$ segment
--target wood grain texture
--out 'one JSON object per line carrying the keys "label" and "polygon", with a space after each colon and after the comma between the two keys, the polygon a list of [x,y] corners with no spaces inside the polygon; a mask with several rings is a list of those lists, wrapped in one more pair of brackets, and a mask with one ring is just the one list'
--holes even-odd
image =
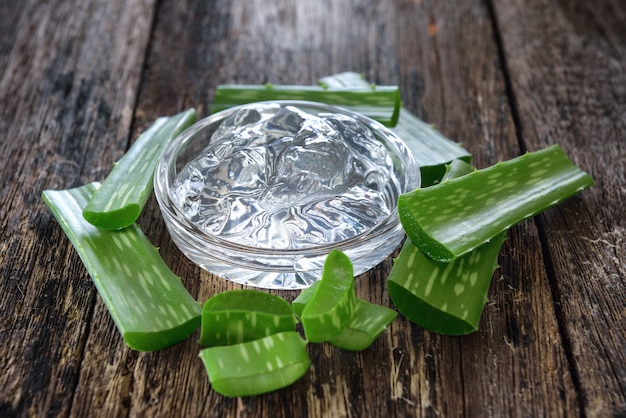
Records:
{"label": "wood grain texture", "polygon": [[[581,1],[509,0],[503,2],[411,0],[285,1],[65,0],[52,3],[30,0],[0,3],[0,140],[5,163],[0,166],[0,336],[0,416],[301,417],[446,417],[469,416],[502,417],[557,416],[608,417],[626,415],[626,288],[624,269],[625,134],[626,128],[626,16],[618,0],[603,0],[592,7]],[[464,337],[448,337],[426,332],[400,316],[368,350],[352,354],[324,344],[310,344],[311,370],[287,389],[256,397],[229,400],[213,392],[198,356],[197,334],[177,345],[154,353],[139,353],[126,348],[81,263],[39,197],[44,188],[66,188],[102,178],[138,134],[157,117],[195,107],[201,116],[209,114],[214,87],[222,83],[258,83],[313,84],[321,76],[348,70],[361,72],[374,83],[400,85],[405,106],[471,151],[477,168],[558,142],[579,166],[589,172],[598,182],[592,189],[512,229],[504,246],[478,332]],[[170,240],[155,200],[151,199],[138,222],[197,301],[239,286],[211,276],[187,260]],[[391,307],[385,283],[393,262],[392,257],[356,279],[359,297]],[[292,301],[296,292],[274,292]]]}
{"label": "wood grain texture", "polygon": [[[514,1],[498,3],[495,9],[500,29],[524,146],[530,150],[559,142],[573,160],[596,179],[595,187],[537,218],[548,263],[548,272],[558,310],[559,323],[585,413],[589,416],[607,416],[623,414],[626,410],[626,283],[625,205],[626,187],[624,158],[626,154],[626,12],[620,1],[603,0],[592,5],[581,1],[556,2],[540,1],[532,9]],[[550,39],[550,43],[539,43],[537,39]]]}
{"label": "wood grain texture", "polygon": [[110,318],[95,316],[96,294],[83,266],[39,198],[45,188],[66,188],[102,178],[127,147],[130,128],[144,57],[149,39],[154,5],[149,2],[53,2],[24,1],[11,3],[15,9],[2,16],[3,62],[0,83],[0,123],[3,157],[2,172],[1,216],[2,238],[0,242],[2,335],[0,343],[0,368],[4,371],[0,383],[0,415],[68,416],[74,405],[75,391],[85,352],[87,335],[102,329],[112,332]]}
{"label": "wood grain texture", "polygon": [[[461,339],[437,337],[437,349],[427,347],[424,356],[433,355],[430,366],[434,377],[433,388],[458,386],[457,391],[436,391],[433,408],[446,416],[488,416],[496,412],[505,416],[528,416],[577,414],[576,397],[565,354],[562,349],[540,246],[536,242],[537,232],[532,223],[525,223],[509,231],[509,239],[503,247],[500,263],[503,267],[496,272],[485,311],[480,326],[481,332]],[[395,19],[405,32],[416,15],[420,21],[405,37],[414,38],[415,42],[398,42],[403,47],[397,54],[402,59],[400,68],[410,69],[401,85],[425,85],[418,98],[411,96],[410,91],[402,96],[413,102],[424,118],[471,150],[476,167],[483,167],[521,154],[507,97],[504,77],[488,9],[480,3],[434,3],[438,6],[421,11],[410,2]]]}

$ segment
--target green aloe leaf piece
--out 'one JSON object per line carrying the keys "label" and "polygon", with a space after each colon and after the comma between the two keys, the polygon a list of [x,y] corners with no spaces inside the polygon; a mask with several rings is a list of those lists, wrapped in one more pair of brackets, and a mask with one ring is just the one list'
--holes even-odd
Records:
{"label": "green aloe leaf piece", "polygon": [[[355,351],[360,351],[368,348],[397,317],[397,312],[386,307],[371,303],[357,297],[356,304],[356,308],[348,325],[337,335],[331,338],[328,342],[333,345],[344,350]],[[312,298],[321,282],[317,281],[311,286],[300,293],[292,303],[294,310],[300,317],[306,305]]]}
{"label": "green aloe leaf piece", "polygon": [[455,159],[445,166],[444,174],[441,178],[441,182],[449,180],[469,174],[477,170],[469,163],[464,160],[460,159]]}
{"label": "green aloe leaf piece", "polygon": [[387,328],[397,317],[398,313],[395,310],[357,298],[357,304],[351,320],[347,326],[339,334],[328,341],[331,344],[344,350],[353,351],[360,351],[369,347]]}
{"label": "green aloe leaf piece", "polygon": [[441,263],[433,260],[420,251],[411,241],[407,240],[395,261],[387,282],[388,292],[393,303],[400,312],[412,322],[430,331],[448,335],[462,335],[477,331],[493,274],[498,265],[497,261],[500,249],[507,236],[507,232],[502,232],[489,242],[479,247],[449,263]]}
{"label": "green aloe leaf piece", "polygon": [[378,86],[368,85],[359,87],[337,88],[319,86],[293,85],[277,85],[268,84],[264,85],[218,85],[215,91],[212,107],[213,113],[236,106],[259,101],[296,100],[319,102],[349,108],[373,119],[386,126],[394,126],[397,122],[401,104],[399,87],[395,86]]}
{"label": "green aloe leaf piece", "polygon": [[286,331],[294,331],[297,321],[294,311],[290,303],[276,295],[256,290],[245,289],[222,292],[208,299],[203,306],[201,332],[199,343],[205,346],[228,345],[250,341],[281,332]]}
{"label": "green aloe leaf piece", "polygon": [[363,74],[351,71],[347,71],[345,72],[337,73],[323,77],[318,80],[318,85],[327,88],[365,88],[372,85],[365,78]]}
{"label": "green aloe leaf piece", "polygon": [[469,252],[492,239],[497,235],[523,220],[531,217],[592,185],[594,180],[587,174],[575,166],[557,144],[539,151],[527,153],[521,156],[443,183],[404,194],[399,197],[398,208],[401,221],[405,231],[412,241],[429,257],[441,262],[449,262]]}
{"label": "green aloe leaf piece", "polygon": [[357,305],[354,284],[353,266],[350,259],[342,252],[338,250],[333,250],[328,255],[325,261],[321,279],[312,296],[304,308],[300,317],[306,337],[309,342],[319,342],[328,341],[342,332],[350,322]]}
{"label": "green aloe leaf piece", "polygon": [[310,367],[310,359],[306,348],[307,343],[296,331],[287,331],[247,342],[233,345],[211,347],[201,350],[199,356],[203,362],[211,384],[215,391],[225,396],[232,397],[253,396],[277,390],[290,385],[302,377]]}
{"label": "green aloe leaf piece", "polygon": [[318,288],[321,283],[321,280],[318,280],[311,285],[307,288],[302,290],[298,296],[292,301],[292,306],[294,311],[298,318],[301,318],[303,311],[305,307],[313,297]]}
{"label": "green aloe leaf piece", "polygon": [[100,229],[87,222],[81,212],[97,188],[98,184],[94,183],[68,190],[45,190],[42,197],[81,258],[99,293],[127,345],[135,350],[150,351],[161,349],[188,337],[200,326],[201,308],[166,264],[136,223],[119,231]]}
{"label": "green aloe leaf piece", "polygon": [[[494,270],[498,267],[497,260],[501,246],[506,238],[507,232],[502,232],[494,239],[450,263],[440,263],[429,258],[409,240],[406,241],[391,270],[387,284],[389,294],[392,301],[399,311],[412,322],[430,331],[448,335],[463,335],[477,330]],[[446,168],[442,181],[446,181],[469,174],[475,171],[474,167],[461,160],[453,160]]]}
{"label": "green aloe leaf piece", "polygon": [[153,178],[158,159],[168,142],[196,121],[196,109],[189,109],[174,116],[158,118],[146,131],[142,133],[120,160],[115,165],[98,190],[89,201],[84,210],[83,215],[87,221],[98,227],[108,229],[122,229],[134,223],[138,218],[153,188]]}

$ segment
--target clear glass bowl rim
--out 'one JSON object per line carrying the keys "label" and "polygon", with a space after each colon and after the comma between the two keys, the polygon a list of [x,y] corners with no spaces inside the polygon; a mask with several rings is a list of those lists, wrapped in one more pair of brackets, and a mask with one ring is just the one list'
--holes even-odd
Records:
{"label": "clear glass bowl rim", "polygon": [[[226,109],[199,120],[176,137],[167,145],[158,161],[154,175],[154,189],[156,198],[166,222],[174,222],[194,237],[196,242],[202,242],[208,250],[218,248],[222,251],[273,258],[280,256],[291,258],[300,256],[309,257],[323,256],[335,248],[344,251],[360,247],[364,242],[393,232],[400,224],[396,206],[386,218],[373,227],[363,233],[350,238],[332,243],[296,249],[275,249],[243,245],[208,233],[191,222],[175,205],[169,193],[173,179],[177,176],[176,169],[177,159],[192,140],[204,130],[218,126],[221,121],[240,109],[249,105],[276,103],[285,106],[289,105],[311,109],[322,112],[331,112],[351,116],[367,126],[379,140],[383,138],[388,149],[390,145],[396,149],[388,151],[401,157],[404,174],[404,184],[400,184],[401,189],[398,193],[405,193],[420,186],[420,171],[411,153],[398,136],[390,129],[378,122],[364,115],[343,107],[316,102],[295,100],[275,100],[264,102],[255,102]],[[221,258],[214,251],[206,255],[218,259],[222,262],[244,268],[252,268],[246,263],[234,263],[232,257]],[[275,270],[270,263],[266,268]],[[253,269],[262,269],[257,264]]]}

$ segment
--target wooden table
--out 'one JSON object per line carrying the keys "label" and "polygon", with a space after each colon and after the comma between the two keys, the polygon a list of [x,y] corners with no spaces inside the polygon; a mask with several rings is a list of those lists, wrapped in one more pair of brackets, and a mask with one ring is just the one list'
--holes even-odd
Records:
{"label": "wooden table", "polygon": [[[621,0],[397,1],[288,1],[23,0],[0,2],[0,139],[1,143],[0,234],[0,416],[295,417],[459,416],[532,417],[544,416],[622,417],[626,416],[626,211],[626,8]],[[136,136],[156,119],[194,106],[202,116],[209,114],[214,87],[223,83],[313,84],[323,76],[347,70],[361,72],[373,83],[400,85],[405,106],[470,151],[478,168],[559,142],[575,163],[594,177],[596,185],[541,215],[512,228],[500,255],[501,268],[495,273],[479,331],[464,337],[447,337],[425,331],[400,316],[368,350],[352,354],[320,343],[309,347],[313,367],[300,381],[284,390],[253,398],[229,399],[213,393],[199,358],[195,337],[159,352],[139,353],[126,348],[80,260],[39,196],[44,189],[63,189],[102,179]],[[210,276],[182,256],[170,239],[153,198],[138,222],[169,265],[198,301],[239,286]],[[358,296],[391,307],[385,284],[392,259],[357,278]],[[275,292],[291,300],[293,292]]]}

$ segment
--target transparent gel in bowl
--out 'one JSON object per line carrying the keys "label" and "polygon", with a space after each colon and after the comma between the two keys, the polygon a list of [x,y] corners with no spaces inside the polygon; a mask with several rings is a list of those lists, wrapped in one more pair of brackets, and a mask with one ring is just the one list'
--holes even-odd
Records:
{"label": "transparent gel in bowl", "polygon": [[400,243],[404,236],[397,213],[397,196],[419,186],[419,171],[409,151],[395,134],[377,122],[352,111],[319,103],[295,101],[254,103],[225,110],[199,121],[176,138],[165,150],[155,171],[155,193],[172,239],[187,257],[205,270],[233,282],[269,289],[296,289],[308,287],[320,278],[325,257],[333,249],[343,250],[351,259],[357,274],[367,271],[385,259]]}

